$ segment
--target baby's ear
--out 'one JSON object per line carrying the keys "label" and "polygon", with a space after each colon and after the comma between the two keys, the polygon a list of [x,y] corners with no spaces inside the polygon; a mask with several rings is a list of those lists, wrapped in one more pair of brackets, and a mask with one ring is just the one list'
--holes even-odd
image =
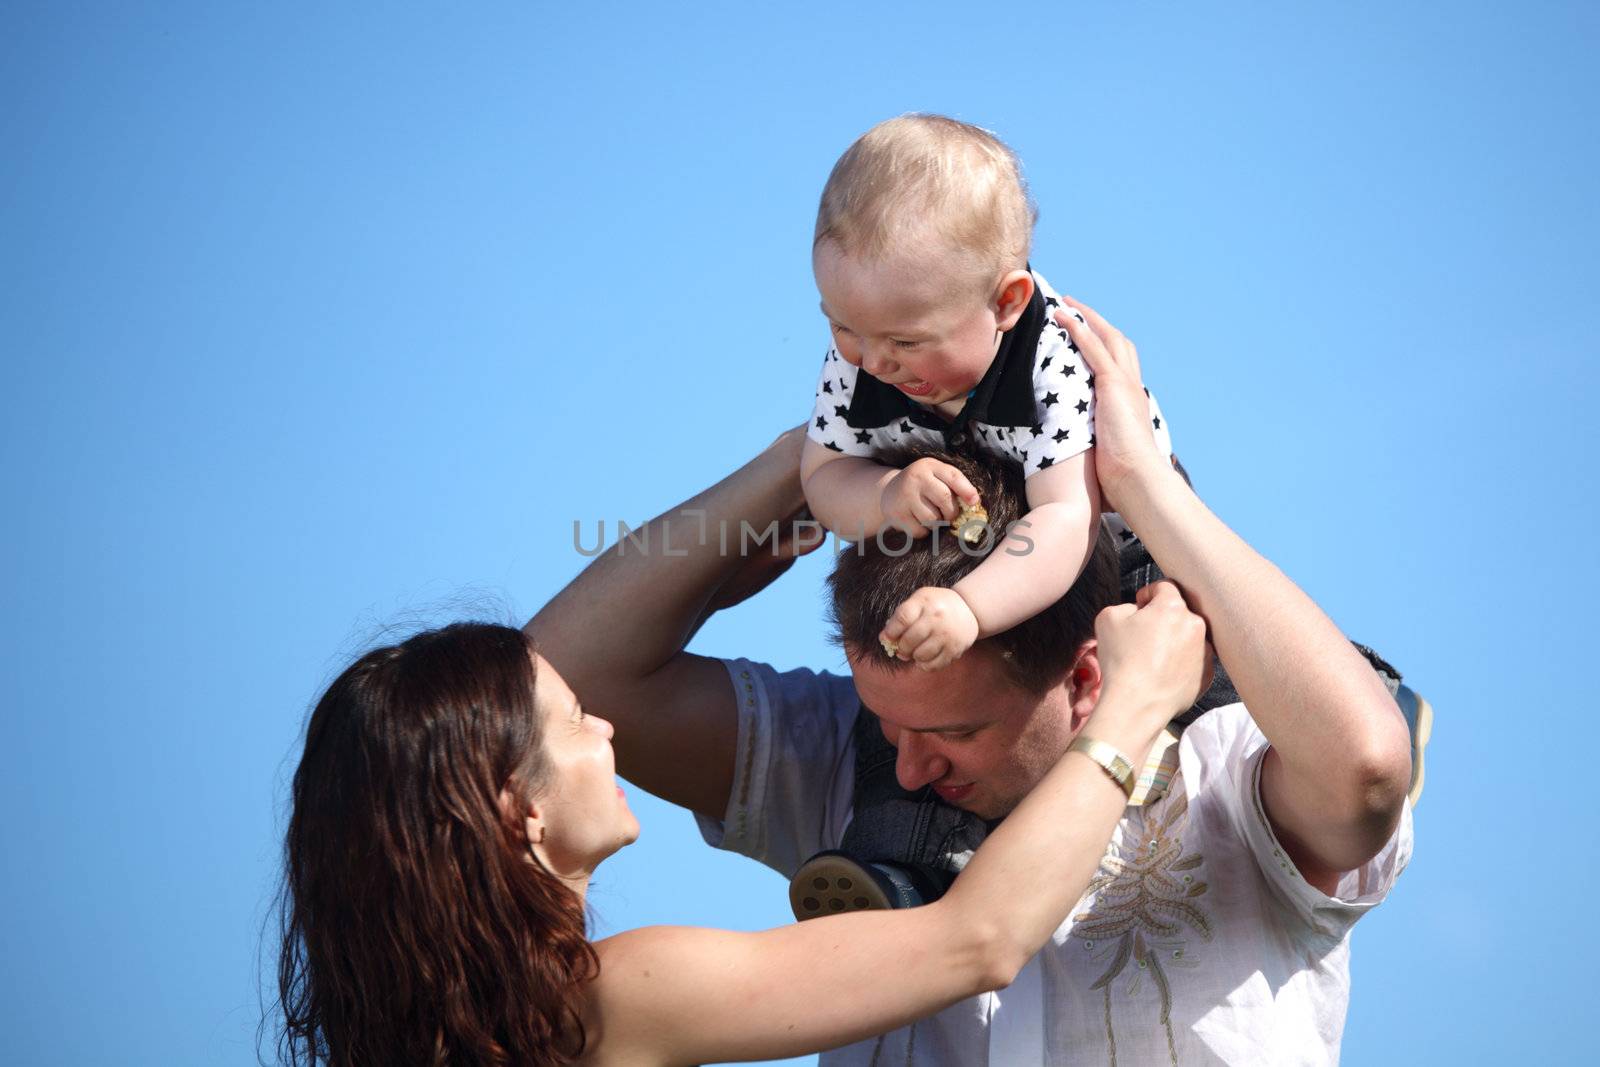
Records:
{"label": "baby's ear", "polygon": [[1031,274],[1025,270],[1018,270],[1007,273],[1001,280],[996,290],[995,311],[998,329],[1003,332],[1008,331],[1016,325],[1034,292],[1034,284]]}

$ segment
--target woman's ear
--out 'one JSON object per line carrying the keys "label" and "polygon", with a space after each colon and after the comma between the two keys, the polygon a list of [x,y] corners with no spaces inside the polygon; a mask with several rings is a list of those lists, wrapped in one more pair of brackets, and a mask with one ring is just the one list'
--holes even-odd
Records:
{"label": "woman's ear", "polygon": [[[502,787],[498,795],[497,801],[503,814],[511,820],[521,818],[525,838],[531,850],[544,843],[547,828],[537,803],[521,804],[509,787]],[[542,853],[536,853],[542,861]]]}
{"label": "woman's ear", "polygon": [[999,284],[995,301],[995,312],[997,327],[1002,332],[1008,331],[1015,326],[1033,295],[1034,285],[1031,274],[1025,270],[1016,270],[1005,275]]}
{"label": "woman's ear", "polygon": [[1070,726],[1074,734],[1080,730],[1096,706],[1100,695],[1102,676],[1098,659],[1097,641],[1092,638],[1082,644],[1069,674],[1068,687],[1070,706]]}

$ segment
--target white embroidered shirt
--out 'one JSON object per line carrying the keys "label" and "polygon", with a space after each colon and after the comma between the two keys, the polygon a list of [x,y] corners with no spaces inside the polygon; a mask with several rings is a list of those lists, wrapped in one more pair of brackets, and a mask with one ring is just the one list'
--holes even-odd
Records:
{"label": "white embroidered shirt", "polygon": [[[1337,1063],[1349,991],[1349,935],[1354,922],[1385,897],[1411,856],[1412,828],[1409,808],[1387,846],[1363,868],[1344,875],[1332,897],[1303,880],[1277,842],[1262,808],[1258,781],[1268,742],[1240,703],[1204,714],[1181,735],[1177,773],[1163,798],[1142,807],[1128,807],[1086,895],[1017,982],[999,993],[970,998],[910,1027],[822,1055],[821,1067],[1105,1065],[1320,1065]],[[811,854],[839,845],[850,815],[854,778],[852,729],[860,704],[849,677],[800,670],[785,673],[743,660],[727,662],[740,707],[737,775],[724,820],[699,819],[707,843],[753,857],[788,877]]]}

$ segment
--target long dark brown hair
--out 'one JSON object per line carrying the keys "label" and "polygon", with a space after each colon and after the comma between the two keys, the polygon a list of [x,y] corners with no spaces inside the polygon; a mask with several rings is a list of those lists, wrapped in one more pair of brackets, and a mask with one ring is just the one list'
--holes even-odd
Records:
{"label": "long dark brown hair", "polygon": [[526,635],[506,626],[461,622],[367,653],[343,672],[319,700],[307,724],[304,752],[293,779],[280,916],[279,994],[284,1015],[279,1055],[295,1067],[448,1067],[562,1063],[581,1053],[585,1037],[580,1015],[583,984],[599,970],[579,896],[529,857],[519,805],[504,810],[498,799],[503,788],[519,799],[537,795],[543,785],[542,725],[534,700],[535,667]]}

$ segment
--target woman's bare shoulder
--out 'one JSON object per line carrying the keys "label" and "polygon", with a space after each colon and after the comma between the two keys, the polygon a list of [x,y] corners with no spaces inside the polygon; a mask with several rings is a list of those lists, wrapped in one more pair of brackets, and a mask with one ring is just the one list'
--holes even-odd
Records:
{"label": "woman's bare shoulder", "polygon": [[597,1067],[665,1067],[683,1062],[673,1058],[673,1051],[680,1047],[680,1027],[693,1012],[694,990],[703,988],[694,976],[718,951],[718,945],[733,934],[723,931],[677,926],[648,926],[620,933],[594,943],[600,971],[589,984],[583,1019],[588,1039],[586,1053],[579,1062]]}

